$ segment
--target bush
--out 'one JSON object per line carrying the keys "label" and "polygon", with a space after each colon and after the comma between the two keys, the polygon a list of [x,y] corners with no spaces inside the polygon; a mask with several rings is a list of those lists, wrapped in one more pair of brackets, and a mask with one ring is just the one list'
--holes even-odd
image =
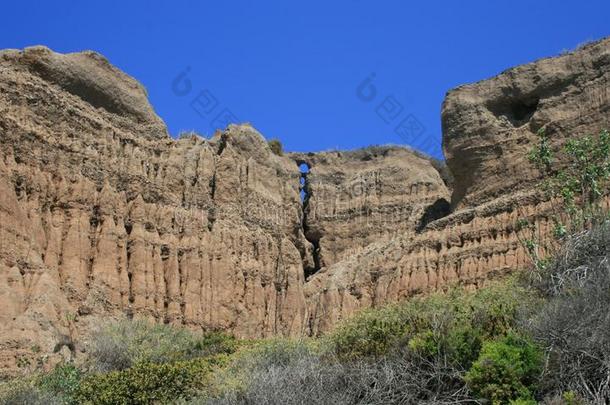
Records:
{"label": "bush", "polygon": [[[551,146],[551,140],[542,128],[538,133],[540,143],[531,150],[529,158],[539,171],[542,182],[542,187],[546,192],[546,197],[552,202],[553,210],[552,219],[554,223],[553,236],[560,241],[569,235],[586,230],[607,219],[603,198],[608,193],[610,186],[610,133],[603,129],[596,138],[590,135],[568,139],[560,150],[558,156]],[[537,225],[531,224],[526,219],[520,219],[517,224],[518,235],[530,257],[538,270],[544,270],[556,252],[557,243],[543,234],[542,239]]]}
{"label": "bush", "polygon": [[201,334],[195,334],[183,328],[172,327],[168,325],[156,324],[141,320],[123,320],[104,325],[101,329],[93,333],[87,346],[91,370],[99,372],[106,372],[116,370],[124,370],[140,362],[155,363],[175,362],[218,353],[229,353],[235,350],[236,341],[233,337],[217,332]]}
{"label": "bush", "polygon": [[[239,346],[238,341],[232,336],[222,332],[214,331],[204,333],[196,339],[193,347],[193,351],[188,353],[191,356],[195,355],[200,356],[208,356],[218,354],[230,354],[235,352]],[[242,341],[243,344],[248,342]]]}
{"label": "bush", "polygon": [[209,399],[204,403],[219,404],[267,404],[290,403],[344,403],[349,394],[338,387],[345,388],[345,384],[336,383],[342,378],[343,373],[339,364],[322,363],[315,350],[303,342],[282,340],[274,340],[267,342],[262,342],[243,353],[234,360],[234,364],[217,384],[223,388],[220,394]]}
{"label": "bush", "polygon": [[78,403],[87,403],[104,405],[119,404],[129,405],[159,403],[170,403],[180,398],[188,399],[209,385],[211,372],[216,368],[226,363],[226,356],[221,355],[213,357],[173,363],[158,364],[145,362],[139,363],[128,369],[106,373],[89,375],[82,380],[75,396]]}
{"label": "bush", "polygon": [[[220,380],[219,385],[225,388],[218,396],[200,398],[194,403],[209,404],[347,404],[424,403],[433,404],[467,399],[460,376],[452,369],[437,363],[419,363],[411,361],[408,356],[397,352],[382,358],[351,361],[341,361],[322,349],[300,342],[275,341],[271,343],[264,343],[246,353],[228,371],[233,378],[240,373],[239,384],[228,383]],[[444,383],[441,388],[437,383],[440,378]]]}
{"label": "bush", "polygon": [[0,403],[21,404],[130,404],[169,403],[179,398],[187,399],[202,391],[206,392],[213,389],[212,374],[227,363],[227,357],[237,349],[237,341],[232,337],[216,332],[197,334],[184,329],[138,321],[121,321],[105,325],[91,337],[87,367],[83,371],[70,364],[61,364],[49,373],[15,380],[0,389]]}
{"label": "bush", "polygon": [[525,316],[521,311],[531,311],[536,302],[534,295],[514,280],[507,283],[500,283],[472,293],[457,289],[445,294],[437,294],[424,298],[416,298],[402,304],[382,308],[363,311],[338,328],[330,337],[331,344],[338,356],[344,359],[352,359],[370,356],[382,356],[397,348],[405,345],[423,357],[447,356],[455,363],[467,369],[476,358],[482,342],[505,334],[517,326],[519,320]]}
{"label": "bush", "polygon": [[49,373],[41,376],[36,385],[43,391],[51,394],[57,398],[62,398],[62,403],[69,404],[75,404],[79,403],[75,399],[82,376],[82,372],[72,364],[59,364]]}
{"label": "bush", "polygon": [[0,385],[0,403],[6,405],[63,405],[65,402],[59,397],[38,387],[33,379],[24,379],[20,380],[13,380]]}
{"label": "bush", "polygon": [[537,342],[545,348],[548,358],[545,369],[543,389],[547,394],[558,396],[565,392],[570,391],[592,403],[606,403],[610,402],[610,322],[607,311],[610,306],[610,267],[608,261],[610,250],[610,223],[606,222],[597,226],[590,231],[578,234],[568,239],[561,253],[541,275],[534,285],[549,298],[541,311],[535,316],[532,325],[532,332]]}
{"label": "bush", "polygon": [[540,372],[542,356],[537,347],[530,341],[514,334],[510,334],[500,339],[484,343],[478,358],[466,375],[465,379],[469,387],[476,396],[489,400],[494,404],[502,404],[514,399],[527,400],[532,400],[538,376]]}
{"label": "bush", "polygon": [[273,153],[279,156],[283,156],[283,146],[280,140],[276,139],[272,139],[268,141],[268,144],[270,148]]}
{"label": "bush", "polygon": [[216,384],[224,389],[212,398],[200,398],[198,403],[229,404],[320,403],[347,404],[394,403],[450,403],[472,400],[464,380],[465,373],[477,359],[486,341],[503,337],[517,327],[521,318],[521,309],[533,307],[535,302],[533,295],[513,281],[472,293],[456,289],[446,294],[439,294],[388,307],[364,311],[321,340],[300,342],[282,341],[263,342],[245,351],[240,352]]}

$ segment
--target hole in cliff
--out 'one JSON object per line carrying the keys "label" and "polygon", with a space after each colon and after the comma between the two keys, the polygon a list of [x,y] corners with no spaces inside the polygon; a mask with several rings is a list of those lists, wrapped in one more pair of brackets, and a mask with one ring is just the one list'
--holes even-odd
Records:
{"label": "hole in cliff", "polygon": [[310,172],[310,168],[309,164],[305,162],[301,162],[299,165],[299,169],[301,173],[300,180],[300,191],[301,201],[304,203],[308,195],[307,186],[307,176]]}
{"label": "hole in cliff", "polygon": [[127,235],[130,235],[132,231],[133,226],[132,223],[128,222],[125,222],[124,226],[126,231]]}
{"label": "hole in cliff", "polygon": [[422,231],[428,224],[438,219],[445,217],[450,214],[451,210],[450,204],[445,198],[440,198],[431,205],[426,208],[424,212],[416,229],[418,233]]}
{"label": "hole in cliff", "polygon": [[169,259],[170,253],[170,249],[168,245],[161,245],[160,254],[162,260],[164,261]]}
{"label": "hole in cliff", "polygon": [[539,100],[537,99],[527,101],[517,101],[511,104],[510,109],[511,107],[512,116],[517,123],[523,124],[527,122],[532,117],[536,110],[538,106]]}
{"label": "hole in cliff", "polygon": [[513,127],[519,127],[529,122],[536,111],[539,103],[539,98],[535,97],[534,98],[514,99],[509,101],[503,100],[499,101],[493,105],[489,106],[489,110],[497,117],[503,116],[510,122]]}
{"label": "hole in cliff", "polygon": [[[313,249],[310,264],[313,260],[313,266],[304,266],[304,275],[306,280],[321,269],[320,244],[321,235],[317,232],[313,232],[309,227],[308,210],[308,206],[311,195],[311,188],[308,177],[310,173],[310,164],[304,161],[298,161],[299,169],[301,174],[300,179],[300,193],[302,204],[303,215],[302,218],[302,230],[306,240],[312,244]],[[304,257],[304,253],[301,255]]]}

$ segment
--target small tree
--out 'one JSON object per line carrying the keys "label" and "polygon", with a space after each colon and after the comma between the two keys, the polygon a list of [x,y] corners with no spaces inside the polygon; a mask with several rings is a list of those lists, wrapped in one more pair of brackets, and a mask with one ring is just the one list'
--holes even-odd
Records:
{"label": "small tree", "polygon": [[[588,229],[597,222],[606,219],[602,203],[610,181],[610,133],[603,129],[597,137],[589,135],[575,139],[569,139],[560,150],[560,156],[556,157],[547,134],[542,128],[538,133],[539,141],[530,153],[529,159],[539,171],[542,181],[542,188],[552,205],[552,220],[554,224],[553,235],[556,240],[561,240],[567,235]],[[538,269],[544,269],[548,263],[549,254],[553,252],[554,242],[541,242],[546,236],[541,234],[537,226],[524,219],[519,219],[516,227],[522,243]]]}

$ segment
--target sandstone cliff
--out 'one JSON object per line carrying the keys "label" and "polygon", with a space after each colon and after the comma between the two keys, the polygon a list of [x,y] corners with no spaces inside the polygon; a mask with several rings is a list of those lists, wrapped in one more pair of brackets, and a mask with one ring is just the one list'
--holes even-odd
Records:
{"label": "sandstone cliff", "polygon": [[455,178],[455,190],[452,203],[455,208],[470,207],[492,200],[509,192],[530,187],[535,178],[529,168],[527,156],[537,131],[544,127],[548,135],[557,143],[566,137],[598,132],[610,123],[609,112],[610,62],[609,39],[585,46],[574,52],[553,58],[543,59],[533,63],[512,68],[491,79],[460,87],[448,92],[442,107],[443,145],[446,161]]}
{"label": "sandstone cliff", "polygon": [[[437,171],[427,159],[401,147],[382,146],[352,151],[339,151],[290,155],[298,164],[306,166],[304,176],[304,229],[307,239],[314,245],[315,271],[350,257],[373,242],[390,239],[403,234],[413,234],[436,216],[444,216],[449,208],[450,193]],[[435,213],[428,207],[439,207]]]}
{"label": "sandstone cliff", "polygon": [[247,126],[231,127],[209,141],[196,137],[176,141],[170,138],[149,104],[140,85],[111,66],[98,54],[59,55],[43,48],[3,52],[0,61],[0,196],[0,300],[1,304],[0,361],[11,367],[36,344],[46,353],[61,349],[65,342],[71,349],[101,316],[120,315],[148,317],[163,322],[178,323],[231,330],[246,337],[301,333],[305,314],[302,259],[310,248],[301,231],[302,216],[298,167],[292,160],[273,155],[261,135]]}
{"label": "sandstone cliff", "polygon": [[543,126],[556,147],[568,137],[580,136],[610,127],[610,38],[585,46],[571,53],[511,69],[491,79],[457,88],[447,94],[442,111],[443,145],[447,163],[454,178],[451,214],[431,223],[420,233],[403,233],[390,241],[373,243],[359,253],[320,271],[305,287],[306,300],[309,309],[308,332],[314,334],[327,330],[334,324],[360,309],[399,300],[457,283],[474,287],[482,285],[489,278],[530,264],[514,226],[518,219],[527,218],[537,223],[541,237],[550,234],[552,225],[547,215],[550,209],[549,203],[540,199],[536,172],[526,158],[536,140],[536,132]]}
{"label": "sandstone cliff", "polygon": [[532,217],[545,226],[545,206],[536,196],[534,174],[524,158],[538,128],[545,126],[556,140],[609,126],[610,40],[604,40],[569,54],[509,70],[495,78],[449,91],[442,111],[445,153],[456,184],[450,191],[429,160],[403,147],[374,147],[356,151],[274,155],[261,135],[248,125],[232,125],[209,140],[194,136],[173,140],[149,103],[141,85],[94,52],[60,55],[42,47],[0,52],[0,367],[7,372],[48,357],[48,365],[62,356],[76,356],[92,326],[109,317],[145,317],[161,322],[228,331],[248,337],[321,333],[357,310],[460,283],[476,287],[492,277],[528,263],[512,226],[519,217]]}

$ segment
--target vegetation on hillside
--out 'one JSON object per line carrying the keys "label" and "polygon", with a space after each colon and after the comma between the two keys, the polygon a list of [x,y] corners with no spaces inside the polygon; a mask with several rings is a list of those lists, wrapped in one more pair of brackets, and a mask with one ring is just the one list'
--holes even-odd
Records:
{"label": "vegetation on hillside", "polygon": [[608,219],[603,197],[607,195],[610,184],[610,133],[604,129],[596,137],[588,135],[580,138],[568,139],[558,151],[553,150],[550,139],[545,130],[541,129],[538,133],[539,141],[537,146],[530,151],[529,159],[539,171],[543,190],[551,204],[554,240],[539,237],[543,234],[536,223],[531,222],[524,218],[519,220],[517,227],[523,243],[537,270],[542,270],[549,264],[566,237],[589,229],[597,224]]}

